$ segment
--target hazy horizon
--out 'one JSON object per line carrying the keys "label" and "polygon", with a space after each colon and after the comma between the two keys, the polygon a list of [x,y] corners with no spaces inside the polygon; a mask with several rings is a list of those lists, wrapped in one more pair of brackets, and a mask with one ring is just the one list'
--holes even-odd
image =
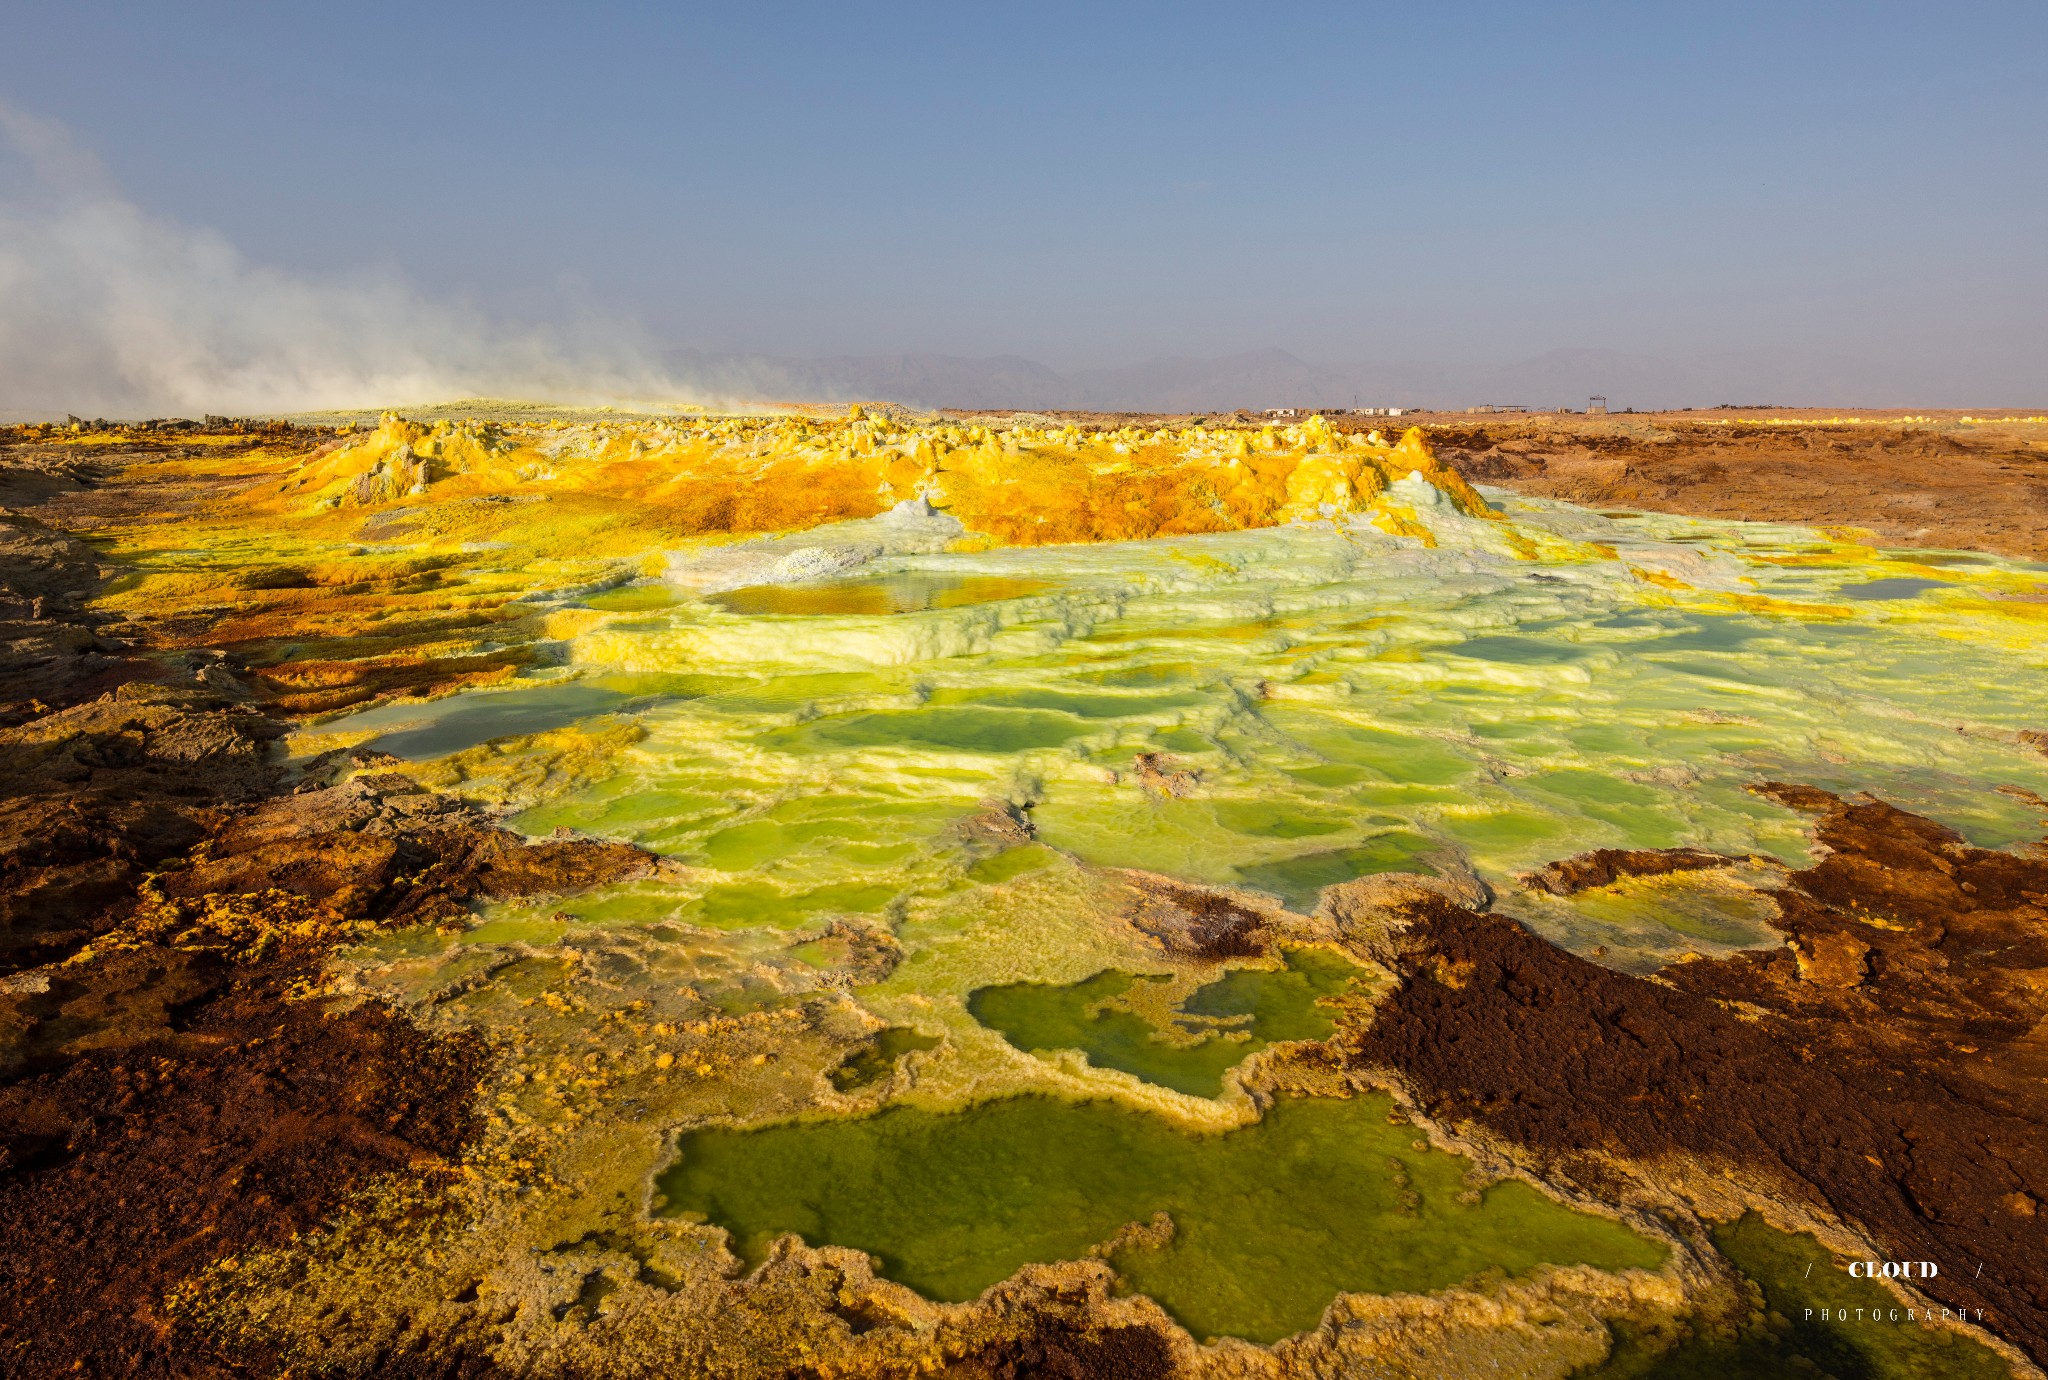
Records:
{"label": "hazy horizon", "polygon": [[1579,403],[1597,391],[1624,405],[2039,406],[2048,402],[2048,96],[2034,77],[2048,44],[2048,11],[2025,5],[1730,6],[1681,16],[1602,6],[1300,7],[1251,19],[1221,7],[1042,8],[1012,15],[920,7],[723,12],[607,5],[576,17],[528,5],[327,11],[31,5],[11,26],[26,54],[0,85],[0,415],[277,413],[477,395],[761,401],[804,381],[820,394],[866,393],[869,379],[972,393],[902,402],[1030,407],[1056,396],[1167,405]]}

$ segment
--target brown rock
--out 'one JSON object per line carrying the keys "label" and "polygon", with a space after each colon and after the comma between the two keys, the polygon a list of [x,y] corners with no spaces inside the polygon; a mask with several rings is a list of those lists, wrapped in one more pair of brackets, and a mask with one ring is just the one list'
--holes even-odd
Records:
{"label": "brown rock", "polygon": [[2048,853],[1977,850],[1941,826],[1872,799],[1843,799],[1813,788],[1770,784],[1761,792],[1814,813],[1823,857],[1776,893],[1788,948],[1676,964],[1645,980],[1575,958],[1509,920],[1425,896],[1363,939],[1399,982],[1369,1020],[1346,1031],[1352,1061],[1396,1076],[1432,1116],[1517,1147],[1542,1171],[1622,1199],[1733,1191],[1721,1168],[1767,1186],[1760,1205],[1851,1223],[1889,1258],[1936,1260],[1943,1273],[1921,1286],[1942,1305],[1986,1309],[1987,1326],[2037,1359],[2048,1358],[2048,1304],[2034,1282],[2048,1276],[2048,1241],[2023,1209],[2048,1195],[2048,1047],[2038,1035],[2048,1011]]}
{"label": "brown rock", "polygon": [[1133,926],[1160,944],[1171,955],[1210,960],[1263,954],[1269,947],[1274,920],[1281,914],[1271,903],[1234,893],[1191,885],[1155,874],[1134,870],[1120,870],[1119,875],[1131,884],[1135,897],[1127,918]]}
{"label": "brown rock", "polygon": [[1624,877],[1661,875],[1682,871],[1711,869],[1733,865],[1743,860],[1692,848],[1676,848],[1657,850],[1598,849],[1547,865],[1519,879],[1528,887],[1559,896],[1569,896],[1587,889],[1610,885]]}
{"label": "brown rock", "polygon": [[1853,425],[1793,412],[1765,426],[1730,415],[1706,421],[1696,415],[1664,414],[1649,418],[1553,417],[1427,425],[1426,433],[1440,456],[1470,479],[1593,507],[1620,507],[1712,517],[1867,529],[1890,545],[1987,550],[2022,559],[2048,558],[2048,495],[2038,453],[2021,433],[2003,428],[1866,422]]}
{"label": "brown rock", "polygon": [[1866,959],[1871,950],[1868,944],[1847,933],[1835,932],[1811,935],[1793,946],[1800,980],[1841,988],[1855,987],[1862,983],[1868,971]]}

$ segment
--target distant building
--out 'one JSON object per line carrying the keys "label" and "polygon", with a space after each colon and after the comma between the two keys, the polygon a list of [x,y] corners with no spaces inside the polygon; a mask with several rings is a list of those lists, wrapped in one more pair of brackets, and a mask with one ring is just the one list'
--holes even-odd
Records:
{"label": "distant building", "polygon": [[1303,415],[1303,410],[1299,408],[1269,408],[1264,411],[1263,415],[1269,418],[1291,418]]}
{"label": "distant building", "polygon": [[1512,404],[1484,404],[1467,408],[1466,413],[1471,414],[1516,413],[1526,413],[1530,410],[1526,405]]}
{"label": "distant building", "polygon": [[1401,416],[1417,410],[1413,408],[1393,406],[1367,407],[1356,409],[1357,415],[1368,416]]}
{"label": "distant building", "polygon": [[1603,395],[1594,395],[1589,398],[1589,402],[1586,411],[1587,415],[1605,415],[1609,411],[1607,398]]}

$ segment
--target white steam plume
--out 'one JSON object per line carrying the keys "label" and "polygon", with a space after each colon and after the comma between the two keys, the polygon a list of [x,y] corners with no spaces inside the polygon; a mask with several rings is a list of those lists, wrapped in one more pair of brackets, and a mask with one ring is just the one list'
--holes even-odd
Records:
{"label": "white steam plume", "polygon": [[681,398],[681,391],[630,324],[584,329],[572,350],[536,329],[507,331],[477,314],[425,301],[394,275],[366,273],[319,281],[250,262],[220,234],[152,217],[120,195],[94,157],[59,124],[0,105],[0,418],[281,413],[413,404],[479,395],[579,403]]}

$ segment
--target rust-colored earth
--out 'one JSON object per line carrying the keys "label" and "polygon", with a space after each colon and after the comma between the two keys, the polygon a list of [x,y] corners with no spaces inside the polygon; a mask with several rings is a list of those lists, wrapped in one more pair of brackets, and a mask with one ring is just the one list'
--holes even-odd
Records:
{"label": "rust-colored earth", "polygon": [[1636,509],[1707,517],[1861,529],[1888,546],[1982,550],[2020,559],[2048,559],[2048,429],[2037,424],[1965,423],[1953,412],[1902,421],[1876,415],[1850,424],[1826,414],[1785,412],[1675,413],[1601,417],[1541,415],[1479,418],[1426,418],[1425,429],[1438,452],[1472,481],[1602,509]]}
{"label": "rust-colored earth", "polygon": [[[2021,854],[1972,848],[1947,829],[1874,799],[1844,799],[1814,788],[1769,783],[1759,792],[1814,815],[1824,857],[1777,892],[1785,948],[1674,965],[1647,979],[1616,972],[1559,950],[1510,920],[1436,901],[1415,902],[1374,944],[1401,983],[1353,1038],[1351,1058],[1399,1078],[1430,1117],[1533,1158],[1544,1174],[1622,1201],[1653,1201],[1673,1190],[1703,1210],[1751,1194],[1855,1225],[1882,1246],[1887,1260],[1935,1261],[1941,1273],[1921,1286],[1943,1305],[1971,1310],[2038,1360],[2048,1359],[2048,1237],[2041,1214],[2048,1177],[2048,846]],[[1653,853],[1622,870],[1664,871]]]}

